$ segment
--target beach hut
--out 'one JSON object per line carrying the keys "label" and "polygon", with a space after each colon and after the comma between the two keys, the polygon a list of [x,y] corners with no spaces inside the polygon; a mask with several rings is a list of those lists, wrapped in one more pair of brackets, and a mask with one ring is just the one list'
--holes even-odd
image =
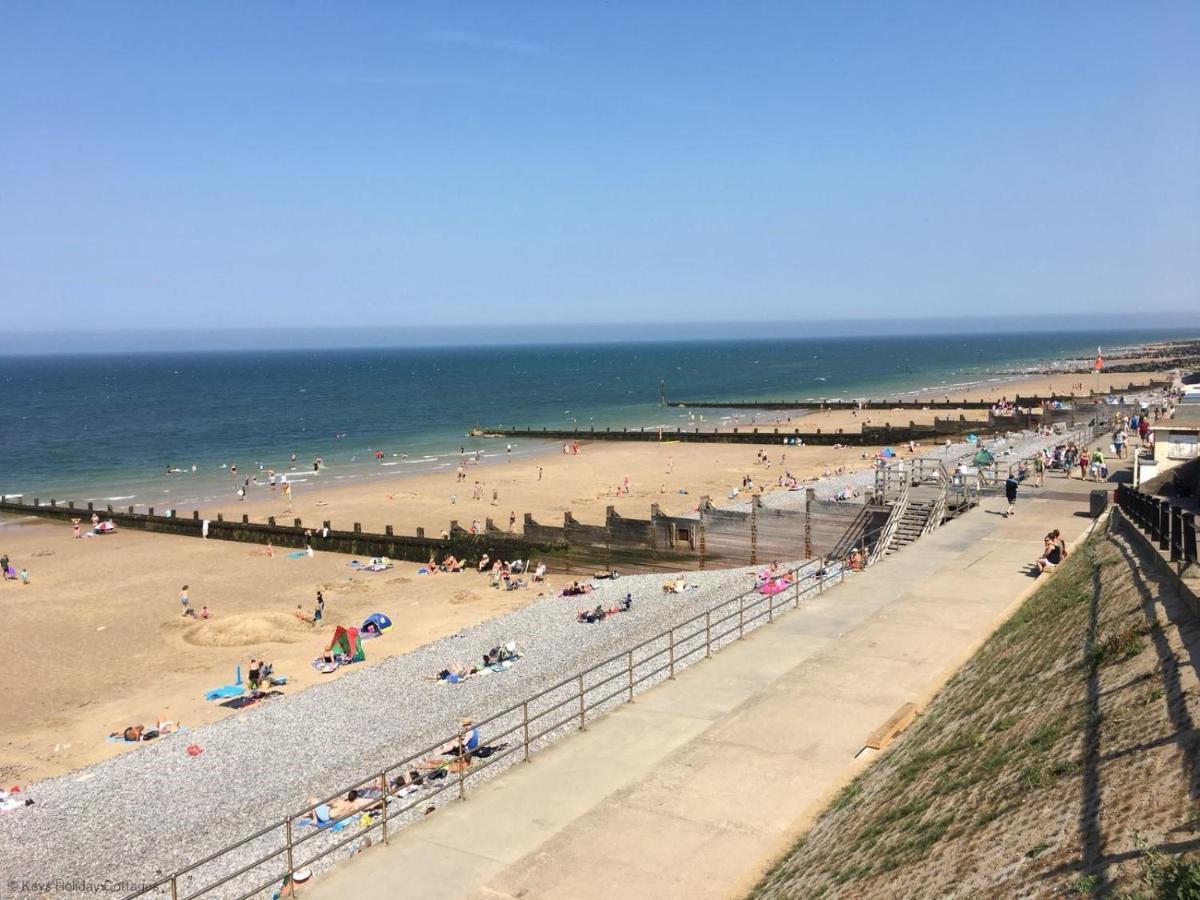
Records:
{"label": "beach hut", "polygon": [[345,627],[340,625],[335,628],[333,638],[326,650],[327,655],[341,654],[347,657],[351,663],[365,660],[365,656],[359,637],[358,629]]}
{"label": "beach hut", "polygon": [[360,633],[362,637],[378,636],[381,635],[392,627],[392,622],[388,616],[382,613],[377,612],[371,614],[364,620],[360,629]]}

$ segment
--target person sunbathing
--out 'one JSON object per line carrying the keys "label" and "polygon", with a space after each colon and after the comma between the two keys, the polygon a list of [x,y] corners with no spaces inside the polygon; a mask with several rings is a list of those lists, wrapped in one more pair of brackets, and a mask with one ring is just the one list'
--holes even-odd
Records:
{"label": "person sunbathing", "polygon": [[465,562],[459,560],[452,554],[444,558],[442,567],[444,571],[453,573],[456,572],[461,572],[465,565]]}
{"label": "person sunbathing", "polygon": [[474,668],[469,668],[461,663],[455,663],[437,673],[435,680],[446,681],[450,683],[457,683],[467,678],[476,673]]}
{"label": "person sunbathing", "polygon": [[469,717],[465,717],[460,720],[460,732],[458,737],[447,742],[437,749],[439,754],[457,757],[463,754],[468,760],[471,753],[478,749],[480,741],[479,733],[473,724],[473,720]]}
{"label": "person sunbathing", "polygon": [[109,737],[120,737],[127,742],[143,742],[159,737],[159,731],[154,729],[147,730],[142,724],[129,726],[120,733],[115,732]]}
{"label": "person sunbathing", "polygon": [[532,577],[533,581],[540,582],[545,580],[546,572],[546,567],[545,563],[539,562]]}

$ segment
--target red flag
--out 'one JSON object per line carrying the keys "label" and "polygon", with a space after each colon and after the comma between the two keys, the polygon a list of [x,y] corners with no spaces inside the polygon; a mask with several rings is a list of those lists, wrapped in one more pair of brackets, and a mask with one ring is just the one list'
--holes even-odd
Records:
{"label": "red flag", "polygon": [[1094,367],[1095,371],[1100,371],[1103,367],[1102,349],[1099,346],[1097,349],[1097,356]]}

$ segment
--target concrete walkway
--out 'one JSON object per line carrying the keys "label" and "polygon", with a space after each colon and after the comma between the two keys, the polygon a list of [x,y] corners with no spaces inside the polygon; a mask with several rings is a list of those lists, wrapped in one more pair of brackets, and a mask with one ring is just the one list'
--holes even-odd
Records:
{"label": "concrete walkway", "polygon": [[1014,518],[1003,518],[1003,499],[995,499],[737,642],[566,739],[393,838],[390,847],[376,847],[314,880],[300,895],[309,900],[410,898],[597,898],[725,897],[744,893],[844,784],[870,759],[866,737],[906,702],[925,703],[1038,583],[1027,573],[1047,531],[1057,527],[1072,542],[1088,529],[1087,492],[1103,486],[1054,476],[1040,489],[1023,487]]}

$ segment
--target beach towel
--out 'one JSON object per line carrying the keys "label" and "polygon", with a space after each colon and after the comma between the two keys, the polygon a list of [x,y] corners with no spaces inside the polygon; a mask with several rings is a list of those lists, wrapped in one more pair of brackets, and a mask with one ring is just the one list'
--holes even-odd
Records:
{"label": "beach towel", "polygon": [[233,709],[243,709],[274,697],[282,696],[282,692],[276,691],[269,691],[265,692],[256,692],[248,696],[243,697],[239,697],[225,701],[219,704],[222,707]]}
{"label": "beach towel", "polygon": [[286,558],[292,559],[296,559],[303,558],[307,555],[306,551],[300,550],[302,551],[295,551],[287,554]]}
{"label": "beach towel", "polygon": [[228,685],[208,691],[204,696],[205,700],[210,701],[218,699],[238,696],[244,693],[244,687],[237,685]]}

